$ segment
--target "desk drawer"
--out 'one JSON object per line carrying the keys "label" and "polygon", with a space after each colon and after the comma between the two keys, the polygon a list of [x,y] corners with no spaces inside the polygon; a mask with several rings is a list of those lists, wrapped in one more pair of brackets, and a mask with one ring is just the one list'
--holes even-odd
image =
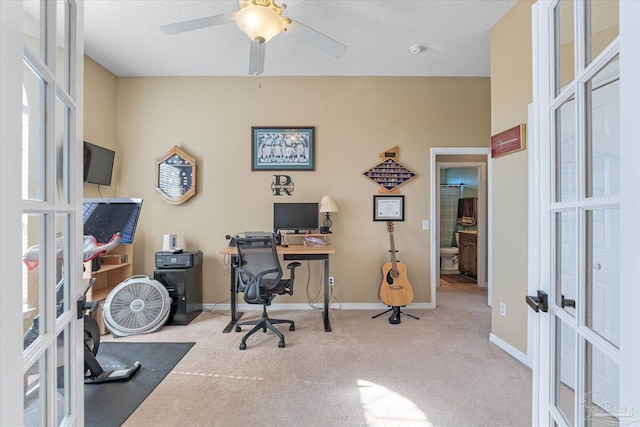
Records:
{"label": "desk drawer", "polygon": [[315,260],[327,260],[328,258],[328,254],[283,254],[283,259],[289,261]]}

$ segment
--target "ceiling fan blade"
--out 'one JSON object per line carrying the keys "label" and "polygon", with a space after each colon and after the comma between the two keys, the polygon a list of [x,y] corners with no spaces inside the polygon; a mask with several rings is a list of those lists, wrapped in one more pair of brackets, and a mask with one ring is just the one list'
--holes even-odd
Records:
{"label": "ceiling fan blade", "polygon": [[227,14],[218,15],[178,22],[160,26],[160,30],[167,34],[176,34],[184,32],[196,30],[213,26],[234,22],[234,16],[231,12]]}
{"label": "ceiling fan blade", "polygon": [[291,20],[291,24],[289,24],[286,34],[290,34],[299,40],[314,47],[323,52],[335,58],[340,58],[347,49],[347,46],[297,21]]}
{"label": "ceiling fan blade", "polygon": [[259,43],[251,40],[249,70],[249,74],[254,76],[263,74],[264,70],[265,48],[265,43]]}

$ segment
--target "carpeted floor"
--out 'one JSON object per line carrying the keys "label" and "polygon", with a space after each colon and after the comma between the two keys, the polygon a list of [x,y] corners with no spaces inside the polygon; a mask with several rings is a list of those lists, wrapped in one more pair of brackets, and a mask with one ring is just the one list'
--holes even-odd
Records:
{"label": "carpeted floor", "polygon": [[[296,330],[290,333],[285,326],[286,348],[280,349],[275,335],[258,333],[247,341],[247,350],[239,351],[241,333],[221,333],[228,320],[228,312],[203,313],[187,326],[166,326],[156,333],[118,339],[133,341],[196,341],[196,345],[128,419],[124,427],[185,425],[194,426],[323,426],[521,426],[531,426],[531,370],[488,341],[490,329],[490,309],[486,305],[486,290],[475,286],[438,287],[437,310],[404,310],[420,317],[420,321],[404,316],[400,324],[390,325],[387,316],[371,319],[380,310],[331,310],[332,333],[324,333],[320,311],[282,311],[270,313],[274,316],[296,320]],[[250,312],[246,317],[259,316],[259,312]]]}

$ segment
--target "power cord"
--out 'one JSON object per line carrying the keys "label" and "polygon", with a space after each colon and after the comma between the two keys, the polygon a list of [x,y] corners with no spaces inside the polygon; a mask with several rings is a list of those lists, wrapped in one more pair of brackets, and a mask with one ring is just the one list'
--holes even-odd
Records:
{"label": "power cord", "polygon": [[230,275],[231,271],[231,257],[229,254],[225,254],[223,257],[223,265],[226,267],[223,273],[223,276],[227,276]]}
{"label": "power cord", "polygon": [[[324,305],[323,301],[320,304],[321,295],[323,289],[324,283],[324,272],[321,274],[320,279],[321,286],[317,289],[317,293],[313,296],[311,295],[310,288],[310,276],[311,278],[310,270],[309,261],[307,261],[307,265],[308,273],[306,289],[307,295],[308,303],[311,308],[315,310],[324,310]],[[337,308],[329,308],[335,310],[342,310],[342,302],[334,295],[333,290],[333,286],[330,286],[329,302],[334,301],[339,305]],[[318,302],[321,306],[317,306]]]}
{"label": "power cord", "polygon": [[330,304],[332,299],[338,304],[338,307],[336,308],[331,308],[331,306],[329,306],[329,309],[336,310],[341,310],[342,308],[342,302],[335,297],[333,293],[333,286],[330,287],[330,293],[329,300]]}
{"label": "power cord", "polygon": [[315,305],[314,304],[318,301],[316,300],[320,297],[321,291],[321,289],[318,289],[316,295],[314,296],[311,295],[310,284],[311,273],[310,270],[310,263],[308,260],[306,264],[307,266],[307,277],[306,292],[309,306],[313,309],[316,310],[322,310],[323,308],[324,307],[319,307]]}
{"label": "power cord", "polygon": [[[210,308],[202,308],[202,311],[205,312],[209,313],[213,315],[220,315],[224,314],[220,311],[216,312],[214,312],[215,308],[218,304],[224,303],[230,301],[230,297],[226,299],[221,301],[214,302],[212,307]],[[226,316],[227,314],[225,313],[224,315]]]}

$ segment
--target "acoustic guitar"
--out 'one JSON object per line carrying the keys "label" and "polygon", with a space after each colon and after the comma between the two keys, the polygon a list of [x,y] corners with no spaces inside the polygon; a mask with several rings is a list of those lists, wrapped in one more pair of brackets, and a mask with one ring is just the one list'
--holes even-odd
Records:
{"label": "acoustic guitar", "polygon": [[385,263],[382,267],[382,274],[383,278],[379,292],[379,296],[383,303],[389,306],[396,307],[406,306],[412,302],[414,297],[413,290],[407,278],[407,270],[404,264],[396,260],[396,253],[393,234],[394,228],[393,222],[389,221],[386,225],[390,236],[391,262]]}

